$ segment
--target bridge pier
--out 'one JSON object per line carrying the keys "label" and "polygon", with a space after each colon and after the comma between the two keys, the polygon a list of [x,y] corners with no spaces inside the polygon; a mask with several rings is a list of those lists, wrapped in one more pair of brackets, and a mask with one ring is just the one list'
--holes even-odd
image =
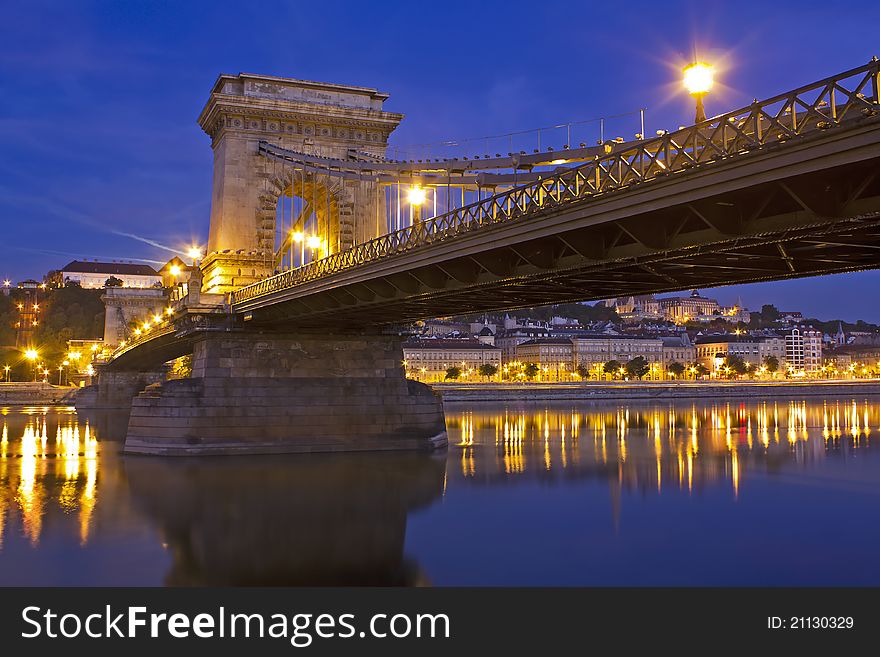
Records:
{"label": "bridge pier", "polygon": [[206,333],[194,343],[192,378],[168,381],[144,391],[134,398],[124,451],[128,453],[175,455],[319,452],[372,450],[431,449],[446,445],[445,421],[441,400],[428,386],[404,378],[401,337],[378,334],[276,333]]}
{"label": "bridge pier", "polygon": [[164,381],[167,375],[166,368],[162,367],[158,370],[145,372],[119,371],[104,369],[99,370],[96,378],[96,382],[77,391],[75,401],[75,405],[78,411],[94,409],[129,410],[133,399],[136,395],[150,385]]}

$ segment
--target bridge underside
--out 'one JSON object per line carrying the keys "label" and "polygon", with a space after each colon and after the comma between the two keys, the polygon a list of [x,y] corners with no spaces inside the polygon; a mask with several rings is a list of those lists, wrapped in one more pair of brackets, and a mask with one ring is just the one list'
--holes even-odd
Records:
{"label": "bridge underside", "polygon": [[737,189],[722,184],[711,185],[709,194],[687,196],[675,188],[681,181],[660,181],[642,186],[654,194],[623,190],[609,195],[605,202],[613,206],[615,196],[629,199],[643,195],[637,211],[609,221],[592,221],[571,208],[539,213],[516,225],[481,228],[472,236],[455,237],[456,250],[443,242],[338,273],[234,307],[252,324],[296,326],[393,324],[443,316],[742,283],[777,280],[871,269],[880,266],[880,158],[875,157],[837,167],[779,178]]}

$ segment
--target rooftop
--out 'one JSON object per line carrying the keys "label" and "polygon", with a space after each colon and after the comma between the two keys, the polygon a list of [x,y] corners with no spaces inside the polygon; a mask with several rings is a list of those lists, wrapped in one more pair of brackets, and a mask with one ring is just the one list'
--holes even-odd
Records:
{"label": "rooftop", "polygon": [[413,339],[405,341],[402,347],[410,349],[416,348],[427,349],[454,350],[500,350],[500,348],[485,344],[476,340],[468,339],[460,339],[439,338],[435,339]]}
{"label": "rooftop", "polygon": [[86,273],[116,275],[158,276],[158,272],[148,265],[131,263],[117,262],[77,261],[72,261],[65,266],[61,271],[63,273]]}

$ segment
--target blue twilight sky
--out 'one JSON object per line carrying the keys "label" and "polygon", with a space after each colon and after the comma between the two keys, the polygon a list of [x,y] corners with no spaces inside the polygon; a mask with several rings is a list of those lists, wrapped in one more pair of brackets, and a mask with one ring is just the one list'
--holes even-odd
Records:
{"label": "blue twilight sky", "polygon": [[[719,64],[719,86],[707,100],[708,113],[718,113],[861,64],[879,52],[880,3],[830,7],[827,2],[772,3],[752,0],[683,2],[497,1],[392,2],[388,1],[160,2],[51,2],[2,0],[0,15],[0,277],[37,277],[78,257],[166,261],[172,250],[207,238],[212,164],[209,141],[195,122],[218,73],[249,72],[376,87],[392,94],[385,108],[408,115],[391,141],[403,145],[501,133],[647,109],[647,133],[689,122],[693,113],[691,102],[679,89],[680,68],[694,53]],[[726,303],[739,295],[751,309],[769,302],[810,315],[880,321],[880,306],[868,303],[880,274],[874,272],[779,283],[723,288],[712,293]],[[639,130],[636,116],[610,121],[607,136],[630,136]],[[596,140],[595,124],[587,124],[571,141]]]}

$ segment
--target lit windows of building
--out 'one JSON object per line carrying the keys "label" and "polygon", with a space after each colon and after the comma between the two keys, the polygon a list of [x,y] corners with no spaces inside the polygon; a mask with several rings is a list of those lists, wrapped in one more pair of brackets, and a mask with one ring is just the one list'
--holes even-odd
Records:
{"label": "lit windows of building", "polygon": [[481,365],[494,365],[500,373],[501,365],[501,348],[470,339],[438,339],[415,339],[406,341],[403,345],[404,366],[408,377],[424,382],[437,382],[445,380],[447,370],[452,367],[458,367],[461,371],[461,380],[479,381],[483,379],[478,372]]}

